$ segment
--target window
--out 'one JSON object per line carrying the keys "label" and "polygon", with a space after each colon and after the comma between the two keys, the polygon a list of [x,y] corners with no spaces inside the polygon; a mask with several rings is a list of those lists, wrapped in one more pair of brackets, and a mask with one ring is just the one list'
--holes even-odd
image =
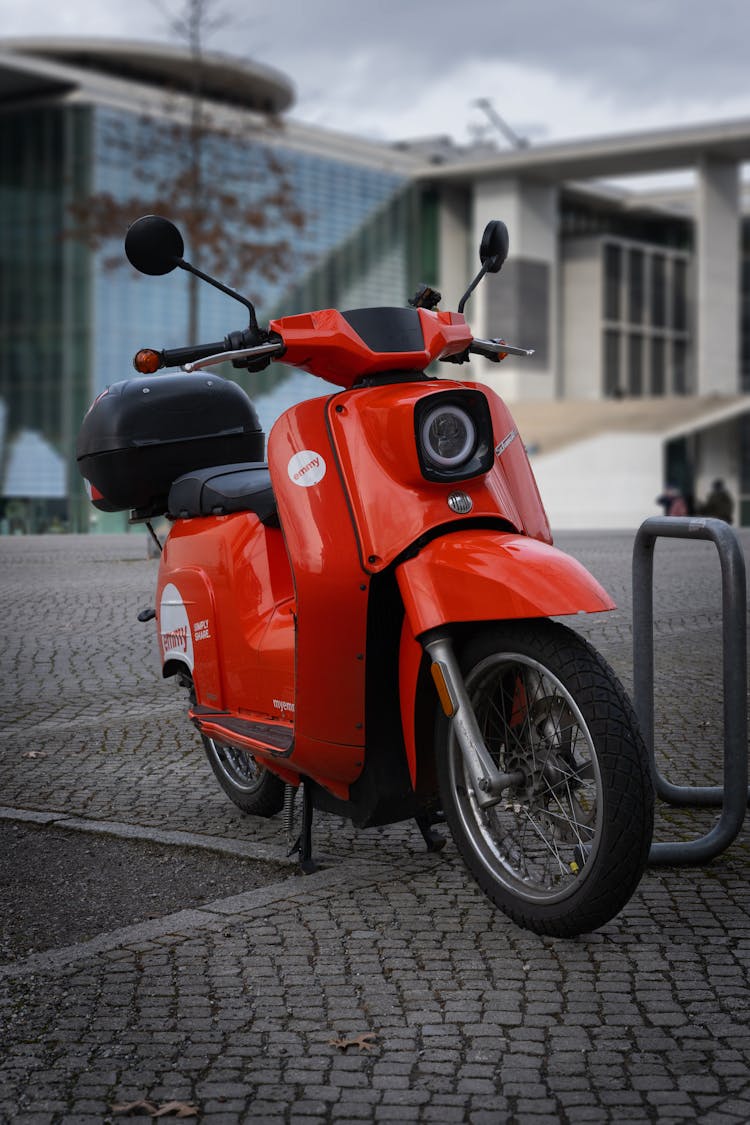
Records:
{"label": "window", "polygon": [[628,391],[631,396],[640,396],[643,392],[643,335],[634,333],[629,336],[628,341]]}
{"label": "window", "polygon": [[606,397],[619,397],[621,393],[620,374],[620,332],[608,329],[605,333],[604,364],[604,393]]}
{"label": "window", "polygon": [[644,251],[632,248],[629,252],[628,320],[635,325],[643,323],[645,299],[644,268]]}
{"label": "window", "polygon": [[620,289],[622,265],[622,252],[620,246],[613,244],[606,244],[604,250],[604,267],[605,275],[604,298],[605,305],[604,310],[605,320],[620,320]]}
{"label": "window", "polygon": [[687,362],[687,344],[685,340],[674,339],[673,344],[672,358],[673,360],[673,390],[675,394],[687,394],[689,389],[688,385]]}
{"label": "window", "polygon": [[651,311],[651,322],[653,326],[662,327],[666,326],[666,258],[662,255],[654,255],[652,261]]}
{"label": "window", "polygon": [[661,337],[654,337],[651,341],[651,393],[656,396],[664,395],[665,391],[665,340]]}
{"label": "window", "polygon": [[687,330],[687,263],[681,259],[676,259],[673,264],[673,320],[672,325],[675,330],[682,331]]}
{"label": "window", "polygon": [[[684,254],[667,247],[604,239],[601,246],[602,278],[602,395],[610,397],[625,394],[635,397],[690,393],[693,385],[690,336],[690,265]],[[742,355],[750,357],[750,317],[746,316],[746,350]],[[747,289],[750,293],[750,256],[748,252]]]}

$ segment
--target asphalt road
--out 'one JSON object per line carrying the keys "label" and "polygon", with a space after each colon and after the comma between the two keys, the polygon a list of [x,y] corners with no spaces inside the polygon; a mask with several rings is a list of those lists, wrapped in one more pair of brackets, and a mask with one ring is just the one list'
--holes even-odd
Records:
{"label": "asphalt road", "polygon": [[[747,829],[721,857],[698,869],[649,868],[627,908],[602,930],[572,941],[535,937],[495,912],[470,880],[450,844],[440,856],[427,853],[413,824],[358,832],[335,816],[316,819],[315,848],[323,869],[304,879],[287,859],[282,825],[242,816],[221,793],[204,758],[177,687],[160,679],[152,627],[137,623],[136,612],[151,601],[157,563],[147,558],[144,536],[0,538],[0,746],[0,935],[0,1121],[86,1125],[120,1119],[111,1107],[148,1102],[124,1119],[147,1122],[152,1110],[177,1102],[213,1125],[241,1122],[511,1122],[656,1121],[747,1122],[750,1118],[750,866]],[[660,542],[656,552],[656,743],[661,764],[674,781],[712,783],[720,781],[722,732],[719,566],[710,543]],[[633,534],[560,534],[558,544],[582,560],[619,601],[617,612],[576,622],[631,687],[630,566]],[[688,838],[708,831],[717,811],[675,811],[659,806],[657,838]]]}

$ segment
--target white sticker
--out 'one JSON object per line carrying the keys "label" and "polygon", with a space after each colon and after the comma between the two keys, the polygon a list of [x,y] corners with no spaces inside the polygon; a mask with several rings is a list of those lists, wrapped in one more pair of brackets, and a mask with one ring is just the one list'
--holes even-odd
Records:
{"label": "white sticker", "polygon": [[160,608],[160,635],[164,661],[175,658],[182,659],[192,672],[194,664],[193,643],[187,611],[181,595],[176,586],[170,583],[165,586],[162,594]]}
{"label": "white sticker", "polygon": [[320,482],[326,474],[326,463],[322,455],[312,450],[303,450],[292,457],[289,462],[287,471],[291,481],[297,485],[304,487],[310,487]]}

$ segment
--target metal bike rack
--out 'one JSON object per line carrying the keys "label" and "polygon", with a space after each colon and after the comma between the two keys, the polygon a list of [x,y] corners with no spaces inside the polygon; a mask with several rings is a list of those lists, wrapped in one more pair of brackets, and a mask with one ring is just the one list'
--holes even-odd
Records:
{"label": "metal bike rack", "polygon": [[[710,832],[693,841],[654,843],[648,861],[655,865],[682,865],[697,864],[713,858],[728,847],[741,830],[750,793],[748,789],[746,614],[746,585],[744,556],[738,537],[726,523],[714,518],[672,517],[652,517],[645,520],[637,532],[633,550],[633,640],[634,704],[648,751],[656,794],[672,805],[701,807],[722,806],[721,816]],[[724,755],[722,786],[696,786],[674,785],[661,775],[655,761],[654,738],[653,565],[654,544],[657,537],[712,540],[717,547],[722,575],[723,693]]]}

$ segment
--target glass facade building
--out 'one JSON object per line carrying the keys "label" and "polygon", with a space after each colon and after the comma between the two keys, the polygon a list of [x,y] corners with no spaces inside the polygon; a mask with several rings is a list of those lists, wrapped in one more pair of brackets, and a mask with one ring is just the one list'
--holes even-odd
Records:
{"label": "glass facade building", "polygon": [[0,516],[11,524],[36,527],[54,521],[63,525],[69,518],[70,439],[75,423],[83,414],[89,401],[91,269],[87,252],[63,238],[68,199],[87,190],[88,171],[84,157],[89,129],[86,111],[45,105],[4,114],[0,118],[0,399],[4,406],[0,446],[5,510]]}
{"label": "glass facade building", "polygon": [[[176,149],[148,141],[149,129],[158,137],[160,127],[138,110],[96,103],[76,104],[52,97],[40,104],[0,105],[0,475],[3,484],[0,515],[5,530],[43,530],[52,526],[75,530],[119,530],[126,526],[126,514],[91,513],[74,460],[75,434],[91,399],[107,385],[133,375],[129,359],[141,346],[172,347],[189,342],[188,276],[181,271],[162,278],[141,277],[125,262],[121,236],[93,248],[71,237],[71,204],[108,195],[117,202],[147,196],[143,181],[162,182],[181,158]],[[316,307],[403,303],[420,278],[411,278],[410,227],[415,196],[408,175],[383,158],[376,145],[363,155],[361,142],[350,159],[339,143],[326,152],[325,134],[299,143],[282,128],[262,129],[208,135],[201,148],[204,190],[230,193],[248,203],[268,192],[269,162],[289,186],[289,195],[305,219],[300,228],[257,233],[258,239],[285,237],[293,251],[273,277],[253,272],[235,283],[256,302],[259,320]],[[250,390],[266,431],[287,404],[326,391],[318,379],[277,366],[256,375],[227,370]],[[213,340],[246,326],[248,316],[237,303],[203,283],[198,288],[198,339]],[[227,228],[226,239],[246,234]]]}

